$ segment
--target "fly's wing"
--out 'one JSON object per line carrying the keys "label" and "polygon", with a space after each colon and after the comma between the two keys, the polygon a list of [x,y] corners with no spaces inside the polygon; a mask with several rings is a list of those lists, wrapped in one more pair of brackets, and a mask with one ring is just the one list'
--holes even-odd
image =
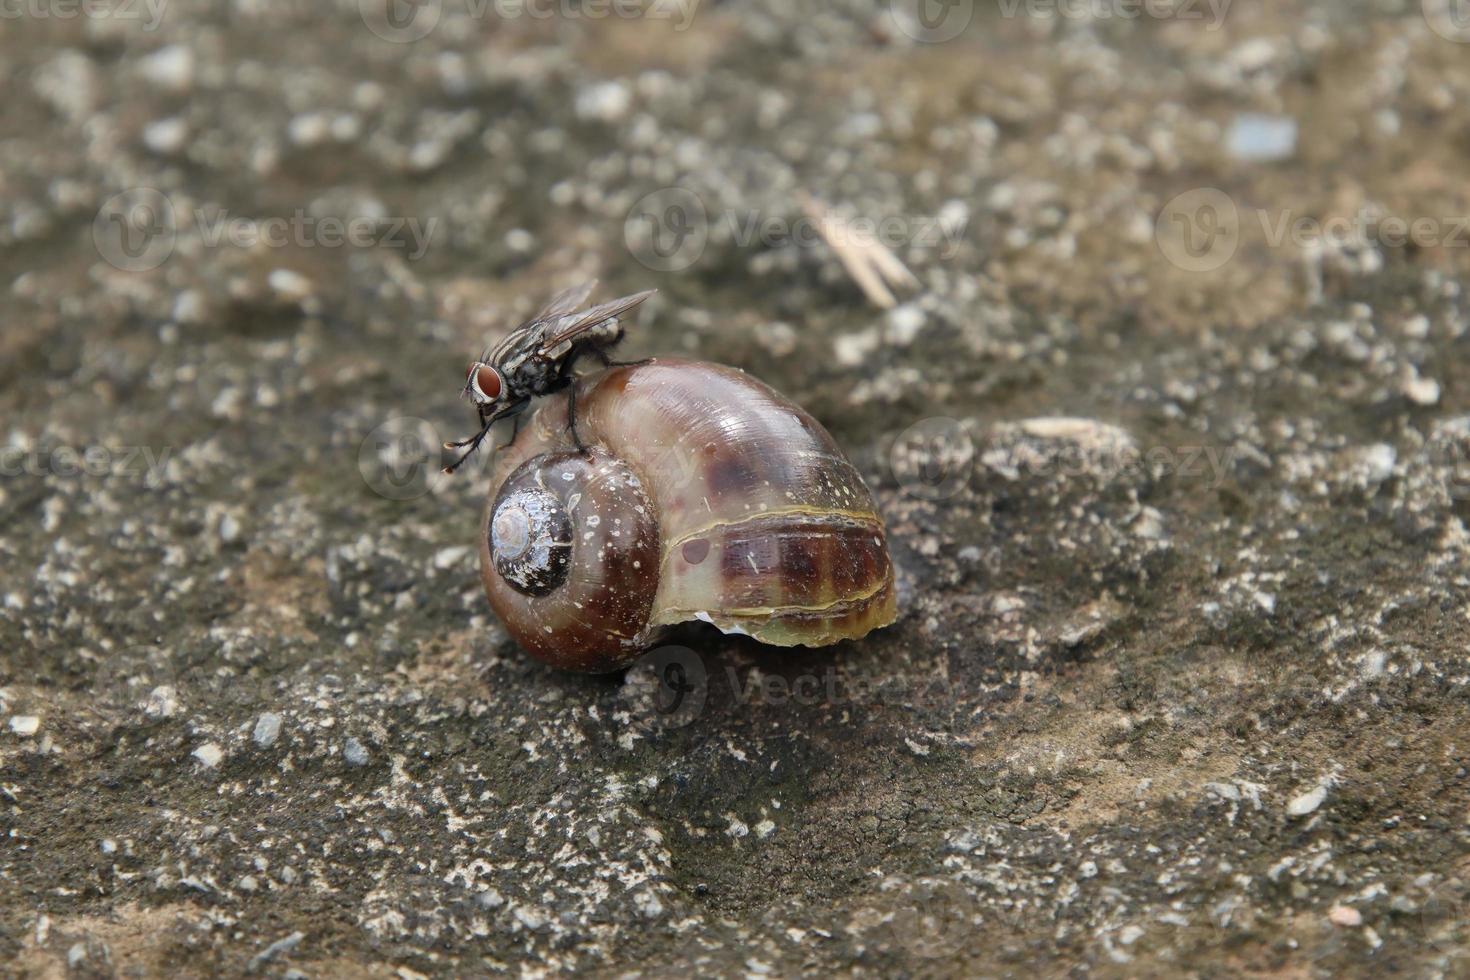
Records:
{"label": "fly's wing", "polygon": [[542,310],[533,317],[533,321],[542,321],[553,320],[572,313],[585,303],[598,281],[594,279],[569,288],[555,295]]}
{"label": "fly's wing", "polygon": [[556,356],[556,352],[575,343],[579,336],[609,320],[614,320],[639,305],[657,290],[646,290],[639,293],[604,303],[577,314],[571,322],[557,324],[555,333],[547,337],[541,342],[540,351],[544,356]]}
{"label": "fly's wing", "polygon": [[545,307],[505,336],[501,341],[485,350],[480,359],[484,363],[502,365],[519,354],[528,354],[538,351],[541,345],[540,338],[562,318],[571,314],[584,303],[598,282],[594,279],[566,289],[552,297]]}

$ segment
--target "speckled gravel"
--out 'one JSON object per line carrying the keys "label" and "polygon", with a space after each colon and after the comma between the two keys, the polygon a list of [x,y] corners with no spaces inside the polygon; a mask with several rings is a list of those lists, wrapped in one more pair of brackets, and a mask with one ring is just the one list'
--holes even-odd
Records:
{"label": "speckled gravel", "polygon": [[[445,0],[429,33],[407,41],[373,4],[172,0],[127,5],[133,16],[62,16],[59,1],[0,24],[0,666],[0,962],[22,975],[416,976],[610,974],[795,976],[1463,975],[1470,967],[1470,519],[1469,214],[1463,134],[1470,123],[1470,40],[1435,2],[1263,2],[1179,4],[1176,16],[1102,17],[1119,4],[976,4],[966,31],[940,42],[907,2],[655,4],[642,17],[516,16]],[[659,288],[629,326],[628,354],[686,354],[743,366],[807,406],[851,453],[887,517],[905,614],[894,627],[833,651],[784,653],[693,626],[674,637],[701,683],[679,712],[656,711],[648,669],[600,679],[561,675],[526,659],[493,620],[478,584],[474,542],[486,487],[482,464],[441,479],[422,450],[468,433],[472,412],[456,397],[465,363],[558,288],[598,275],[600,298]],[[887,312],[873,308],[803,221],[803,193],[854,219],[896,220],[892,250],[918,279]]]}

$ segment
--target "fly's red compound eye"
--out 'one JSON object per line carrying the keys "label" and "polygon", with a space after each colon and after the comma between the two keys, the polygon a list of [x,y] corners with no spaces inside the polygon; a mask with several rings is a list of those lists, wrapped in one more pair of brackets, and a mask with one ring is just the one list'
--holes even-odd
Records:
{"label": "fly's red compound eye", "polygon": [[475,373],[476,385],[487,400],[493,401],[499,397],[502,389],[501,377],[493,368],[481,365]]}

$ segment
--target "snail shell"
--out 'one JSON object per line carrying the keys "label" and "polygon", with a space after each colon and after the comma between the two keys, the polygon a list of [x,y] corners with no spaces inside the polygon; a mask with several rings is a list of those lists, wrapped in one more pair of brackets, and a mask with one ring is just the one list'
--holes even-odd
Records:
{"label": "snail shell", "polygon": [[579,454],[570,438],[566,397],[548,398],[497,460],[480,542],[482,578],[493,609],[515,639],[535,656],[566,669],[601,672],[627,665],[669,625],[697,619],[774,645],[824,645],[859,637],[896,619],[896,593],[882,520],[860,476],[819,422],[772,389],[737,369],[707,363],[664,358],[592,374],[576,381],[577,431],[588,451]]}

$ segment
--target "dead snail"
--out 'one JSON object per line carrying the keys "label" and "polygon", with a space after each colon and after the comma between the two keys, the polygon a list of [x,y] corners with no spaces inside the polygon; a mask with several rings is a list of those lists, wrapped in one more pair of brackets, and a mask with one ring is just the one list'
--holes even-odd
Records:
{"label": "dead snail", "polygon": [[583,377],[575,383],[576,428],[586,452],[577,452],[568,423],[568,398],[549,398],[497,458],[480,540],[482,578],[493,609],[510,633],[528,652],[562,669],[611,672],[631,662],[673,624],[699,619],[770,644],[819,646],[862,636],[896,619],[896,593],[883,522],[861,477],[820,424],[799,407],[759,381],[732,367],[661,357]]}

